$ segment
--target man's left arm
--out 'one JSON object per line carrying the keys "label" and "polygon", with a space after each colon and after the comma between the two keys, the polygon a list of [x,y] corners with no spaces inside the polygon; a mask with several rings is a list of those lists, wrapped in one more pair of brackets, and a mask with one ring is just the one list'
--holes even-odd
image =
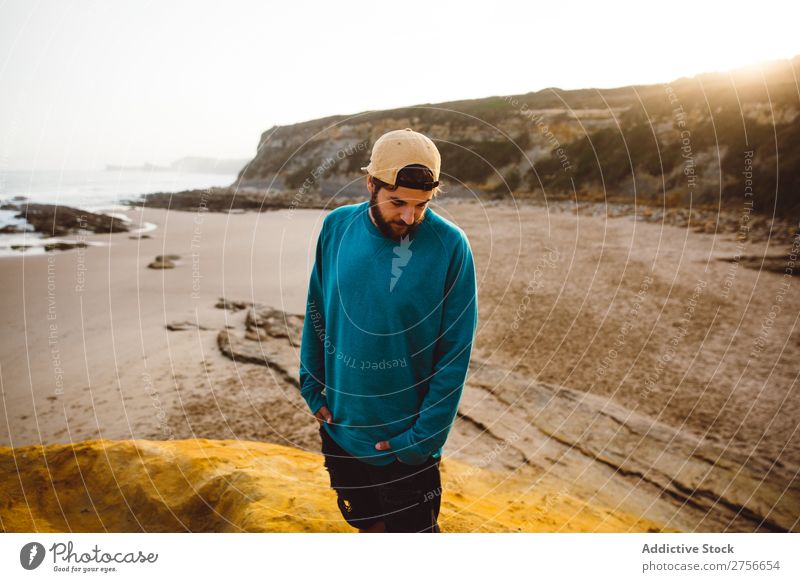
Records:
{"label": "man's left arm", "polygon": [[463,236],[449,264],[443,307],[442,327],[434,350],[433,371],[428,390],[422,402],[418,418],[411,428],[388,440],[389,447],[403,463],[415,465],[422,463],[435,451],[444,445],[455,418],[467,373],[477,324],[477,286],[473,257],[467,237]]}

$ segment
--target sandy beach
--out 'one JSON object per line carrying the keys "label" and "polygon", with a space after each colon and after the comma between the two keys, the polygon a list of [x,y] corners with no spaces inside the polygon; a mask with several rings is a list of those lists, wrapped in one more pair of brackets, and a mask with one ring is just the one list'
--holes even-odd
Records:
{"label": "sandy beach", "polygon": [[[798,525],[786,521],[800,502],[796,477],[800,464],[798,369],[800,294],[795,279],[719,260],[738,254],[778,254],[764,243],[739,243],[730,235],[700,234],[684,228],[527,205],[444,200],[432,208],[461,226],[470,237],[478,271],[480,320],[469,386],[445,453],[461,461],[526,478],[571,482],[571,494],[593,496],[611,506],[624,490],[633,493],[622,509],[682,528],[747,530],[758,518],[742,524],[741,506],[767,522],[773,509],[780,515],[771,527],[790,530]],[[317,427],[289,378],[296,372],[297,348],[264,344],[287,364],[277,368],[234,361],[219,352],[220,331],[242,332],[247,311],[215,307],[220,298],[268,305],[289,314],[303,314],[313,248],[325,210],[299,210],[230,214],[130,209],[126,215],[135,223],[158,225],[143,239],[124,234],[86,236],[85,241],[99,246],[43,255],[0,258],[3,335],[0,341],[1,445],[16,447],[97,439],[230,439],[266,442],[319,452]],[[676,475],[684,471],[678,460],[713,448],[720,456],[707,462],[717,468],[732,458],[739,469],[715,480],[715,491],[731,501],[725,520],[703,522],[710,508],[677,503],[659,492],[659,477],[651,475],[673,450]],[[544,449],[557,437],[527,440],[527,426],[564,430],[570,419],[580,418],[581,429],[559,454]],[[595,467],[617,446],[623,458],[605,475],[560,455],[578,453]],[[175,269],[147,269],[157,255],[179,254]],[[619,468],[637,460],[643,466],[638,482]],[[636,425],[642,433],[620,445],[619,430]],[[658,433],[665,450],[651,458],[647,443]],[[703,476],[687,477],[688,489],[703,486]],[[741,474],[756,475],[747,488],[734,480]],[[594,422],[603,413],[616,420],[607,426]],[[542,390],[535,399],[526,389],[532,382]],[[645,476],[652,490],[638,489]]]}
{"label": "sandy beach", "polygon": [[[103,245],[44,255],[1,258],[4,332],[1,355],[6,427],[2,431],[2,444],[17,446],[35,443],[65,442],[100,436],[112,439],[169,436],[169,431],[160,429],[159,412],[180,410],[189,391],[219,390],[224,398],[232,395],[230,387],[210,383],[214,378],[211,367],[231,366],[221,375],[237,386],[247,377],[248,370],[239,370],[216,349],[216,331],[229,323],[229,312],[213,307],[221,295],[266,302],[291,312],[303,313],[310,258],[307,253],[323,215],[319,212],[297,212],[287,220],[288,211],[234,215],[147,210],[128,213],[133,220],[158,224],[150,239],[132,240],[125,234],[85,236],[84,241]],[[150,270],[146,266],[162,253],[182,256],[174,270]],[[177,321],[200,322],[209,331],[169,332],[165,325]],[[247,387],[258,393],[262,388],[256,383]],[[215,428],[220,434],[226,431],[221,424]],[[240,400],[241,409],[247,408],[247,400]]]}

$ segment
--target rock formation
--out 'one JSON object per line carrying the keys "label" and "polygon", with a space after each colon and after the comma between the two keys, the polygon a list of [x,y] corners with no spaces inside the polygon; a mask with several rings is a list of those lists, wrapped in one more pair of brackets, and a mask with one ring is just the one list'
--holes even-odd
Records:
{"label": "rock formation", "polygon": [[[469,464],[511,474],[535,484],[610,506],[686,531],[788,531],[798,527],[796,519],[800,511],[800,489],[790,469],[779,462],[745,453],[641,414],[604,397],[533,380],[473,357],[457,418],[445,447],[445,454]],[[218,345],[222,353],[238,363],[268,366],[287,392],[299,389],[299,349],[303,316],[288,314],[269,306],[220,299],[222,305],[248,305],[244,333],[228,329],[218,332]]]}
{"label": "rock formation", "polygon": [[127,232],[129,229],[127,224],[119,218],[65,206],[50,204],[24,203],[20,204],[3,204],[3,209],[20,211],[15,217],[24,219],[38,232],[50,237],[63,236],[80,233],[80,231],[98,233]]}
{"label": "rock formation", "polygon": [[172,254],[167,255],[160,255],[155,258],[152,262],[148,264],[148,268],[153,269],[173,269],[176,265],[176,261],[180,260],[180,255]]}
{"label": "rock formation", "polygon": [[[0,449],[0,521],[3,532],[356,532],[341,518],[321,455],[275,444],[230,440],[193,439],[170,441],[122,441],[92,440],[75,443]],[[443,485],[440,524],[444,532],[488,532],[553,531],[561,526],[564,531],[661,531],[661,524],[585,502],[569,494],[530,487],[528,482],[470,466],[453,459],[443,459],[441,468]]]}

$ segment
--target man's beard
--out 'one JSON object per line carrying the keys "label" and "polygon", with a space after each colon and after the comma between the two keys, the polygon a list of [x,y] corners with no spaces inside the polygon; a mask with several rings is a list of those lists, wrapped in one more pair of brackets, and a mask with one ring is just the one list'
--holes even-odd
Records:
{"label": "man's beard", "polygon": [[404,238],[412,236],[416,231],[419,226],[424,220],[424,214],[415,222],[408,227],[404,221],[400,221],[393,224],[407,226],[404,230],[399,233],[391,228],[392,223],[387,220],[383,214],[377,202],[377,193],[371,195],[369,207],[372,211],[372,215],[381,233],[388,238],[396,241],[400,241]]}

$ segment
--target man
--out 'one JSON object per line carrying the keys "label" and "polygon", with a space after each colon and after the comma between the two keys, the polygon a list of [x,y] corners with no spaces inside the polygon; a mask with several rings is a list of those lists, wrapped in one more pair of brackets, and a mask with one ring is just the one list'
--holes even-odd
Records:
{"label": "man", "polygon": [[302,341],[300,375],[301,393],[319,423],[326,468],[343,517],[361,532],[438,532],[441,485],[439,467],[442,449],[455,417],[466,377],[477,321],[476,277],[470,245],[463,231],[428,207],[439,185],[440,155],[432,140],[410,129],[390,131],[375,142],[366,171],[370,202],[339,207],[326,216],[317,242],[315,263],[311,273]]}

